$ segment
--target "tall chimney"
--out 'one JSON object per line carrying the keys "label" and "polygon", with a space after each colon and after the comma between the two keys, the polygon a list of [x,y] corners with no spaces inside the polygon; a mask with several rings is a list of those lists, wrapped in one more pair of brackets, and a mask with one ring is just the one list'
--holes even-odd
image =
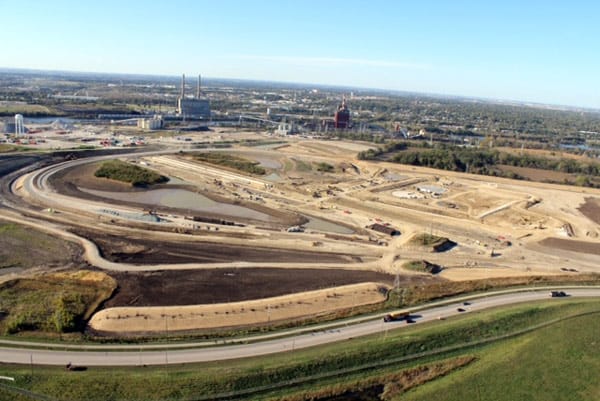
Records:
{"label": "tall chimney", "polygon": [[185,74],[182,74],[181,89],[181,93],[180,97],[183,99],[185,96]]}
{"label": "tall chimney", "polygon": [[201,76],[199,73],[198,78],[197,93],[196,97],[199,99],[201,95]]}

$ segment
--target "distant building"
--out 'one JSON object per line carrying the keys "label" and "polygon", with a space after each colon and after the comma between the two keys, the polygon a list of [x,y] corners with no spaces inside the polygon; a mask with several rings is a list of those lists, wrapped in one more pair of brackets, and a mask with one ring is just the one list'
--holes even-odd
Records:
{"label": "distant building", "polygon": [[334,125],[336,129],[343,129],[350,128],[350,111],[347,107],[345,97],[340,105],[339,105],[334,117]]}
{"label": "distant building", "polygon": [[322,119],[321,122],[321,130],[325,132],[336,129],[335,128],[335,121],[330,119]]}
{"label": "distant building", "polygon": [[19,118],[8,118],[4,120],[0,121],[0,132],[7,134],[16,135],[22,135],[28,132],[28,130],[23,124],[22,116]]}
{"label": "distant building", "polygon": [[162,116],[158,115],[156,115],[152,118],[142,118],[138,119],[137,123],[137,127],[146,130],[154,130],[161,129],[163,126],[163,121]]}
{"label": "distant building", "polygon": [[209,119],[211,114],[209,100],[205,99],[186,99],[178,98],[178,114],[184,117],[189,118],[194,118]]}
{"label": "distant building", "polygon": [[211,114],[210,107],[210,103],[208,99],[200,99],[201,91],[201,77],[198,75],[198,84],[196,97],[187,99],[185,95],[185,73],[182,77],[182,84],[180,97],[178,99],[177,115],[184,117],[182,118],[201,119],[209,119]]}
{"label": "distant building", "polygon": [[419,192],[431,194],[433,196],[438,197],[442,195],[446,192],[446,189],[440,187],[429,185],[420,185],[416,187]]}
{"label": "distant building", "polygon": [[277,135],[284,136],[292,134],[295,132],[293,124],[284,122],[279,124],[278,127],[275,132]]}
{"label": "distant building", "polygon": [[24,135],[25,132],[23,122],[23,115],[19,114],[16,114],[15,117],[15,133],[17,136],[21,136]]}

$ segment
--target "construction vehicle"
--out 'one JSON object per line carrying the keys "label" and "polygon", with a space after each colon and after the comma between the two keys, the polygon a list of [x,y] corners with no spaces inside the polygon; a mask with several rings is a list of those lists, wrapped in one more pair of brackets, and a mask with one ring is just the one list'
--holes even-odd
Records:
{"label": "construction vehicle", "polygon": [[401,312],[396,312],[390,313],[384,316],[383,318],[384,322],[389,322],[403,320],[405,319],[408,320],[410,316],[410,311],[399,311]]}

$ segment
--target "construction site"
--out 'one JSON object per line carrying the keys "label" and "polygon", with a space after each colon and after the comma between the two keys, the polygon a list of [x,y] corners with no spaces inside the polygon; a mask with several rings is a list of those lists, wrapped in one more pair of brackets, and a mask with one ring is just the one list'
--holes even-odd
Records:
{"label": "construction site", "polygon": [[[25,225],[76,244],[83,249],[80,259],[117,281],[117,289],[90,318],[86,330],[99,336],[160,335],[165,331],[194,332],[309,321],[318,317],[348,316],[385,301],[389,289],[478,280],[518,279],[597,273],[600,260],[600,190],[478,176],[389,163],[357,160],[356,154],[373,146],[365,143],[291,138],[262,146],[237,145],[226,149],[143,148],[133,151],[90,153],[57,164],[41,161],[4,176],[2,219]],[[140,187],[94,175],[104,161],[115,159],[168,177],[168,182]],[[261,168],[261,174],[251,174],[239,169],[204,161],[209,153],[226,160],[243,160]],[[29,274],[16,270],[0,277],[4,281]],[[264,141],[262,132],[245,135]]]}

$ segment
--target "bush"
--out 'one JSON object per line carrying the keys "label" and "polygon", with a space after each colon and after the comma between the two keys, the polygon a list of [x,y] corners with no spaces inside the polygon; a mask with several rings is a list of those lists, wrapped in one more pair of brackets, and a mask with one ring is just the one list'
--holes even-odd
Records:
{"label": "bush", "polygon": [[322,172],[331,172],[334,170],[334,166],[330,164],[323,162],[321,162],[317,164],[317,171]]}
{"label": "bush", "polygon": [[248,173],[258,175],[262,175],[266,174],[266,170],[258,164],[261,164],[241,157],[219,152],[208,152],[204,153],[195,154],[194,157],[197,160],[208,163],[227,167]]}

